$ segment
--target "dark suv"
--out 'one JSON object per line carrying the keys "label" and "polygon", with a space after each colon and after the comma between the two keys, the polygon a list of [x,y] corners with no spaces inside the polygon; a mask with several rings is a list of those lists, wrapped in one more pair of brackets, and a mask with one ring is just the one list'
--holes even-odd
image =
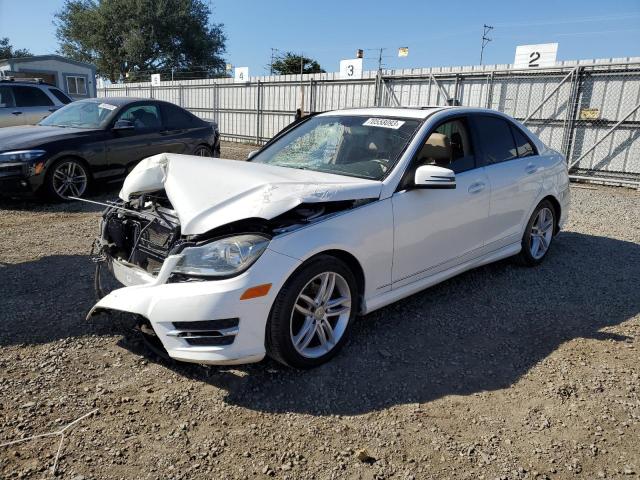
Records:
{"label": "dark suv", "polygon": [[37,123],[52,112],[73,101],[56,86],[37,80],[13,79],[0,77],[0,127],[27,125],[32,125]]}

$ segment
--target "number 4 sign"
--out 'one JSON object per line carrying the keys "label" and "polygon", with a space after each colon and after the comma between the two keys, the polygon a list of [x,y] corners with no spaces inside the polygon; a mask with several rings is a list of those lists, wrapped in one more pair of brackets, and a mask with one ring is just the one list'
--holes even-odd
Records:
{"label": "number 4 sign", "polygon": [[246,82],[250,81],[249,74],[249,68],[247,67],[236,67],[234,73],[234,81],[237,82]]}
{"label": "number 4 sign", "polygon": [[362,79],[362,72],[363,58],[355,58],[357,59],[341,60],[340,63],[340,79]]}
{"label": "number 4 sign", "polygon": [[515,54],[514,64],[514,68],[522,69],[526,68],[547,67],[555,66],[558,46],[557,42],[547,44],[525,45],[517,46]]}

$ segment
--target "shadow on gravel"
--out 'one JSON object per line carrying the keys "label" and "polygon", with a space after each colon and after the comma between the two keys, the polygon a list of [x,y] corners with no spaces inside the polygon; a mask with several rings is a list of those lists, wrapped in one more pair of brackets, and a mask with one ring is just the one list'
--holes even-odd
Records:
{"label": "shadow on gravel", "polygon": [[[366,413],[398,404],[423,403],[451,394],[463,395],[508,387],[565,342],[580,337],[609,341],[630,341],[627,337],[600,331],[629,319],[640,312],[640,279],[640,244],[570,232],[559,236],[544,264],[534,269],[521,268],[505,261],[469,272],[360,319],[342,353],[329,363],[313,371],[301,372],[285,368],[269,360],[255,365],[225,368],[162,362],[166,366],[193,380],[209,383],[227,391],[226,402],[253,410],[268,412],[297,412],[317,415]],[[112,334],[119,330],[109,318],[86,323],[84,316],[94,302],[92,265],[87,256],[54,256],[15,265],[0,265],[0,346],[28,343],[44,343],[68,337]],[[120,345],[138,354],[145,351],[133,337],[126,336]]]}
{"label": "shadow on gravel", "polygon": [[109,322],[95,323],[86,322],[84,317],[95,301],[93,281],[94,275],[94,264],[85,255],[60,255],[41,258],[36,261],[13,264],[0,263],[0,347],[17,344],[34,344],[47,343],[61,339],[87,335],[113,333]]}
{"label": "shadow on gravel", "polygon": [[249,374],[240,376],[232,370],[178,367],[181,372],[227,390],[227,403],[259,411],[349,415],[379,410],[395,405],[417,402],[424,403],[446,395],[466,395],[482,391],[507,388],[566,341],[580,337],[608,341],[631,341],[626,337],[601,330],[631,318],[640,312],[640,244],[569,232],[559,236],[544,264],[534,269],[523,268],[506,261],[480,268],[438,285],[360,319],[353,329],[350,341],[339,355],[326,365],[308,372],[299,372],[284,368],[273,362],[237,368]]}
{"label": "shadow on gravel", "polygon": [[[38,195],[33,196],[13,197],[4,197],[0,196],[0,211],[5,210],[36,212],[67,212],[71,213],[80,212],[98,212],[103,211],[104,207],[79,201],[58,202],[46,199]],[[117,199],[122,182],[98,184],[90,189],[87,199],[96,201],[115,200]]]}

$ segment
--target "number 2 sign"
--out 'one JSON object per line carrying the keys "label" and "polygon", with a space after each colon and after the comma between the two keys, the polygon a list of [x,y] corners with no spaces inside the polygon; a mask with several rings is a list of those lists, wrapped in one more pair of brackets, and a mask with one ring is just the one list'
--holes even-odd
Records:
{"label": "number 2 sign", "polygon": [[543,67],[550,67],[555,66],[558,46],[557,42],[548,44],[522,45],[516,48],[514,63],[514,68],[521,69]]}

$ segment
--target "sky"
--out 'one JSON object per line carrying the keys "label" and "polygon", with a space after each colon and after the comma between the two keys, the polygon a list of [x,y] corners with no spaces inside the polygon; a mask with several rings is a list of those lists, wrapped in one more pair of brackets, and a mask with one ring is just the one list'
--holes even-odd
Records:
{"label": "sky", "polygon": [[[539,0],[526,2],[517,0],[451,1],[403,0],[376,2],[369,0],[242,0],[205,0],[212,8],[212,22],[223,24],[227,37],[226,61],[236,66],[249,66],[251,76],[267,74],[272,48],[302,53],[317,60],[326,71],[338,71],[340,59],[354,58],[357,48],[365,49],[364,70],[375,70],[377,66],[377,49],[384,48],[383,61],[385,68],[405,68],[478,64],[484,23],[494,27],[489,36],[492,40],[485,49],[484,64],[512,64],[516,45],[558,42],[558,60],[640,56],[640,0]],[[60,9],[65,0],[0,0],[0,37],[8,37],[15,48],[26,48],[35,54],[55,53],[58,47],[53,20],[54,13]],[[398,47],[409,47],[409,57],[397,58]]]}

